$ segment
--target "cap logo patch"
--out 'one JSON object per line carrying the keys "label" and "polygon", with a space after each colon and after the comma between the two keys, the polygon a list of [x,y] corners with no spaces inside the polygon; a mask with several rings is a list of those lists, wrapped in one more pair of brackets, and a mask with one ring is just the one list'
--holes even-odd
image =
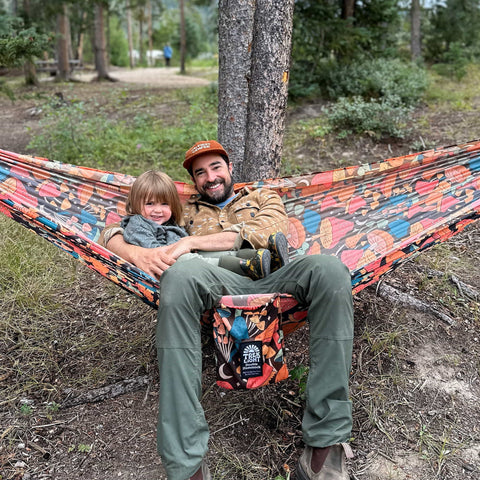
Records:
{"label": "cap logo patch", "polygon": [[203,149],[207,149],[210,148],[210,143],[204,143],[196,146],[191,150],[191,154],[194,154]]}

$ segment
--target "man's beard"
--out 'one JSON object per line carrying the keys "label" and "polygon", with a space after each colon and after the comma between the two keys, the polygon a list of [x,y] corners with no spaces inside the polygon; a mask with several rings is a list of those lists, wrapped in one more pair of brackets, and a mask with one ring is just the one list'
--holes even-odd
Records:
{"label": "man's beard", "polygon": [[[207,182],[203,187],[203,191],[201,194],[201,199],[206,202],[213,204],[219,204],[225,201],[232,196],[233,192],[233,182],[231,178],[228,183],[223,179],[219,179],[218,181],[212,182]],[[219,184],[224,184],[223,192],[219,191],[214,191],[207,194],[206,188]]]}

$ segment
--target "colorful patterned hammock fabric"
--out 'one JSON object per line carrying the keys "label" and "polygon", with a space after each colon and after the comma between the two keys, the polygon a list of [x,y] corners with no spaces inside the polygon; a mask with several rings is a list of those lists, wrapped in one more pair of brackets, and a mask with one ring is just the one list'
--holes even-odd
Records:
{"label": "colorful patterned hammock fabric", "polygon": [[[466,144],[442,148],[390,159],[382,162],[344,168],[313,174],[249,183],[250,188],[274,188],[282,198],[290,221],[288,238],[291,258],[304,254],[322,253],[339,257],[351,270],[353,293],[357,293],[412,256],[431,246],[444,241],[462,230],[480,216],[480,140]],[[125,213],[125,199],[134,178],[126,175],[66,164],[0,150],[0,211],[42,236],[107,278],[155,307],[158,303],[157,290],[158,282],[137,268],[96,243],[101,231],[106,225],[118,221]],[[175,183],[183,200],[195,192],[192,185]],[[227,303],[242,305],[256,302],[253,298],[226,298]],[[292,299],[286,298],[285,303],[292,309]],[[246,184],[237,184],[237,189]]]}

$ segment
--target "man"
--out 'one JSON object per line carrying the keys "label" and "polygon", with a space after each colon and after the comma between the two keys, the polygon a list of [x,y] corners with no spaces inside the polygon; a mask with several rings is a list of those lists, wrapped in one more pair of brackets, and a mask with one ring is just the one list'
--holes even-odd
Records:
{"label": "man", "polygon": [[353,313],[350,276],[347,268],[335,257],[316,255],[300,257],[264,278],[254,282],[247,278],[198,260],[175,263],[175,257],[193,250],[213,251],[237,249],[247,244],[254,248],[267,248],[269,235],[278,231],[287,232],[287,219],[281,200],[276,193],[266,189],[233,191],[232,165],[224,148],[216,141],[201,141],[187,151],[183,165],[189,172],[199,193],[186,204],[185,211],[186,228],[192,236],[183,238],[172,246],[146,250],[125,243],[118,229],[107,229],[103,242],[113,251],[153,276],[160,278],[160,301],[156,334],[160,381],[158,432],[158,449],[170,480],[211,480],[205,460],[209,433],[201,403],[201,369],[202,359],[199,318],[204,311],[213,308],[222,296],[270,292],[291,293],[301,305],[308,306],[308,318],[310,326],[310,369],[306,393],[306,407],[302,424],[303,437],[306,447],[297,467],[297,477],[302,480],[349,480],[345,465],[345,452],[350,453],[347,441],[350,436],[352,420],[348,389],[348,380],[351,363],[353,331]]}

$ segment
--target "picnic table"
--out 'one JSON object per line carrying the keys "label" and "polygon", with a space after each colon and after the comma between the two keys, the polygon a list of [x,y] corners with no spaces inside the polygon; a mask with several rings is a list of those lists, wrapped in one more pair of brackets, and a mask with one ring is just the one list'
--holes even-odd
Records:
{"label": "picnic table", "polygon": [[[48,72],[52,74],[56,73],[58,69],[58,61],[53,59],[47,60],[36,60],[35,62],[36,68],[38,72]],[[76,68],[82,67],[80,59],[69,59],[70,73]]]}

